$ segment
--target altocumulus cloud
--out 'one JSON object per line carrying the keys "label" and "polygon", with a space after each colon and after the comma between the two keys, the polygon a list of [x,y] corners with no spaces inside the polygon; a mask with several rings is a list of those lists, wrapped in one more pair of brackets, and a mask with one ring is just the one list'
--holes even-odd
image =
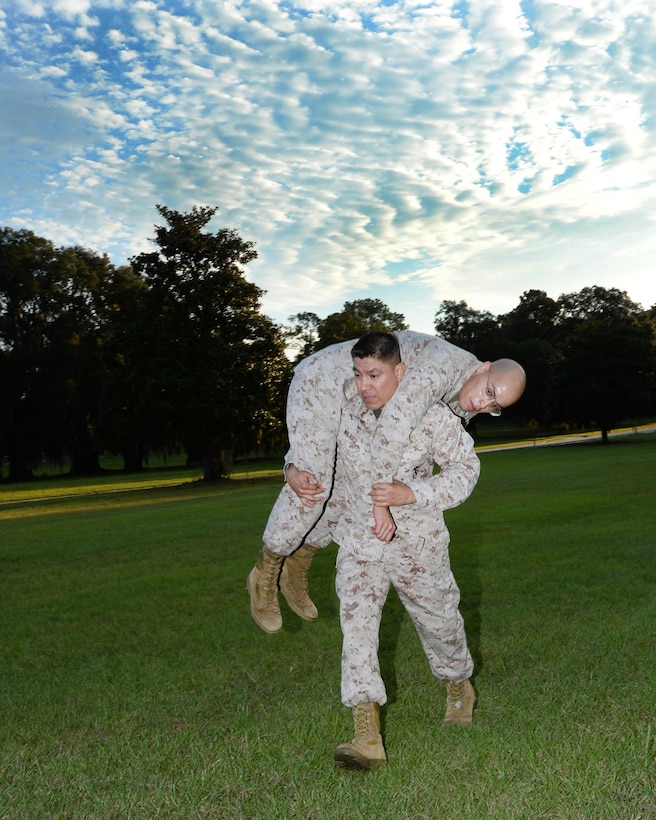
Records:
{"label": "altocumulus cloud", "polygon": [[326,314],[350,299],[374,296],[404,314],[413,328],[431,332],[434,313],[442,299],[466,300],[473,308],[502,312],[512,309],[525,289],[544,289],[552,297],[593,284],[620,288],[646,307],[656,302],[656,283],[651,271],[656,250],[655,23],[649,0],[575,0],[571,2],[476,0],[465,2],[373,2],[369,0],[285,2],[255,0],[214,3],[199,0],[0,0],[1,224],[30,229],[60,244],[79,244],[107,253],[117,265],[150,247],[157,202],[184,211],[198,204],[220,206],[213,225],[235,227],[260,253],[247,274],[266,291],[264,310],[280,322],[301,309]]}

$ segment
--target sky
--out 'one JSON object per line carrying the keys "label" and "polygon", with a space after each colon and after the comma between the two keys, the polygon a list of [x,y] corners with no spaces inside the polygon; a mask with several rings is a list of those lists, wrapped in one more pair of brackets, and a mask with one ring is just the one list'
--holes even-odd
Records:
{"label": "sky", "polygon": [[283,325],[296,313],[310,311],[322,318],[356,299],[378,298],[416,330],[431,333],[441,301],[465,301],[470,308],[498,315],[515,309],[526,290],[542,290],[552,298],[593,286],[619,289],[647,309],[656,303],[656,23],[651,0],[464,0],[456,2],[209,0],[0,0],[0,226],[30,230],[60,246],[79,245],[107,255],[116,266],[153,249],[154,226],[164,224],[155,205],[186,212],[199,205],[219,208],[208,229],[232,228],[255,245],[259,257],[246,267],[246,277],[263,289],[262,311]]}

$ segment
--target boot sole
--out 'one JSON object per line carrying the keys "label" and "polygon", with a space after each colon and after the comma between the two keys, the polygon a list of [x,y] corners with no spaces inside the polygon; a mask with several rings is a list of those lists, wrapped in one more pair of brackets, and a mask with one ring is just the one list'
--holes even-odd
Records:
{"label": "boot sole", "polygon": [[360,755],[355,751],[348,749],[341,749],[334,752],[333,757],[336,764],[342,768],[354,770],[366,771],[386,762],[385,758],[381,759],[371,760]]}

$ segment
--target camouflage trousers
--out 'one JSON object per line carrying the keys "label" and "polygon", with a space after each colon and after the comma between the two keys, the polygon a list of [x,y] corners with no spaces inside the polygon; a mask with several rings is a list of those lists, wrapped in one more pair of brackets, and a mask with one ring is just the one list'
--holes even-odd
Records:
{"label": "camouflage trousers", "polygon": [[447,548],[426,549],[427,555],[405,554],[397,539],[381,548],[380,561],[362,560],[348,550],[339,549],[337,560],[336,590],[340,601],[340,619],[343,635],[341,689],[342,703],[349,708],[367,702],[386,703],[387,697],[378,659],[379,635],[383,607],[392,584],[416,628],[433,675],[442,680],[459,682],[471,677],[473,662],[467,646],[463,620],[458,609],[460,597],[458,588],[450,568]]}
{"label": "camouflage trousers", "polygon": [[284,485],[275,502],[266,524],[263,536],[263,542],[266,549],[278,555],[290,556],[302,543],[319,548],[327,547],[332,541],[336,524],[343,512],[345,501],[344,495],[345,489],[338,469],[335,477],[334,458],[334,449],[330,466],[328,464],[330,457],[326,455],[326,443],[315,460],[320,466],[316,473],[326,488],[325,501],[310,508],[303,505],[300,499],[288,485]]}
{"label": "camouflage trousers", "polygon": [[306,536],[322,514],[323,504],[318,504],[311,508],[305,507],[290,487],[286,484],[282,489],[269,516],[263,535],[263,542],[266,549],[278,555],[288,556],[292,553],[306,540]]}
{"label": "camouflage trousers", "polygon": [[[310,359],[299,366],[290,386],[287,405],[287,425],[290,444],[290,450],[286,460],[292,462],[298,469],[310,471],[325,488],[324,498],[328,500],[333,486],[336,451],[336,442],[343,399],[343,378],[336,379],[331,367],[326,372]],[[304,542],[306,536],[323,514],[324,503],[318,503],[311,507],[305,507],[290,487],[286,484],[281,491],[270,513],[263,535],[263,542],[266,549],[279,555],[290,555]],[[348,360],[349,370],[343,373],[344,379],[352,370],[350,354],[345,347],[344,362]],[[331,542],[329,537],[324,546]]]}

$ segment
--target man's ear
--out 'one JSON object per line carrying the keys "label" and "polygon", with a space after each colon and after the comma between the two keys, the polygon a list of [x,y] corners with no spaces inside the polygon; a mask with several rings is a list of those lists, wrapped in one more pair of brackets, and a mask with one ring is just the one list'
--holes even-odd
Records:
{"label": "man's ear", "polygon": [[405,364],[402,362],[395,366],[396,377],[398,382],[402,381],[405,373]]}
{"label": "man's ear", "polygon": [[486,361],[480,364],[480,365],[475,372],[476,373],[483,373],[489,371],[492,365],[492,361]]}

